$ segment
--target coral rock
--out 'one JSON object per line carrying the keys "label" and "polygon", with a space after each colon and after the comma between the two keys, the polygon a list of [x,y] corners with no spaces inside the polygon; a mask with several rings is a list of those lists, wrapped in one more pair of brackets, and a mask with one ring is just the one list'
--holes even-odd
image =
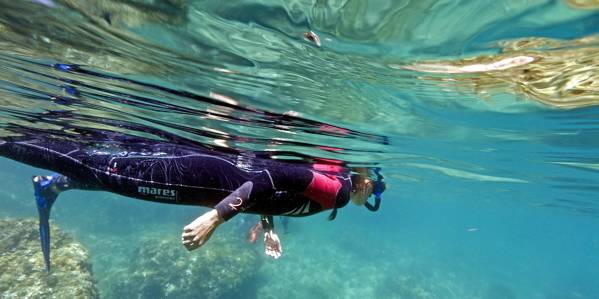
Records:
{"label": "coral rock", "polygon": [[177,239],[148,239],[141,242],[135,251],[128,266],[120,275],[119,282],[113,285],[107,297],[116,298],[232,298],[241,296],[240,292],[249,284],[253,283],[260,266],[257,252],[238,240],[228,240],[219,235],[213,237],[204,247],[192,252],[187,252]]}
{"label": "coral rock", "polygon": [[38,233],[38,223],[34,220],[16,220],[0,219],[0,270],[0,298],[98,298],[98,294],[92,274],[88,251],[83,246],[72,239],[65,233],[58,230],[53,226],[51,231],[52,237],[51,247],[52,251],[51,255],[53,267],[49,274],[45,269]]}

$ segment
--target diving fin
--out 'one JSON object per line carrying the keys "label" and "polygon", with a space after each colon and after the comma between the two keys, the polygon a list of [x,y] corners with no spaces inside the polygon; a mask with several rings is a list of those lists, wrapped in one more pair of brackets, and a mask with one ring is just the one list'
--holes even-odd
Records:
{"label": "diving fin", "polygon": [[48,272],[50,271],[50,230],[49,221],[51,208],[57,198],[58,194],[54,185],[53,184],[56,176],[36,176],[32,177],[33,187],[34,185],[34,191],[39,217],[39,229],[41,245],[44,258],[45,265]]}

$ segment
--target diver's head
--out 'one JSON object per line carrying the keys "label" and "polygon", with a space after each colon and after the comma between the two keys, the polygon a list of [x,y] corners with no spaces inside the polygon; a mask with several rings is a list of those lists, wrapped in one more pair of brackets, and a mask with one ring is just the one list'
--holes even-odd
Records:
{"label": "diver's head", "polygon": [[352,176],[352,189],[350,193],[350,198],[353,204],[361,206],[365,204],[370,196],[373,192],[373,183],[371,179],[367,176],[365,176],[360,174],[356,174]]}
{"label": "diver's head", "polygon": [[[374,180],[370,177],[367,169],[363,168],[357,168],[352,176],[352,189],[350,193],[350,198],[353,203],[357,205],[365,205],[370,211],[377,211],[380,205],[381,195],[385,190],[386,187],[384,182],[382,181],[383,177],[379,172],[379,168],[374,168],[374,173],[376,176],[376,180]],[[375,198],[375,204],[374,206],[368,203],[368,198],[374,194]]]}

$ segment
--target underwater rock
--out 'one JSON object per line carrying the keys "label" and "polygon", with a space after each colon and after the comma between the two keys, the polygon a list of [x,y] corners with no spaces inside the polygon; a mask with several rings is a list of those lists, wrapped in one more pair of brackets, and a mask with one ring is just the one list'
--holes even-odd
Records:
{"label": "underwater rock", "polygon": [[178,239],[149,238],[140,242],[125,270],[115,274],[116,281],[106,295],[110,298],[213,298],[240,298],[245,285],[253,282],[260,267],[258,256],[261,254],[238,240],[228,240],[222,234],[213,236],[209,242],[201,248],[192,252],[187,252]]}
{"label": "underwater rock", "polygon": [[186,21],[187,9],[188,4],[186,0],[147,1],[124,1],[104,0],[100,1],[96,0],[57,0],[56,2],[79,12],[84,15],[101,18],[110,25],[139,26],[147,22],[156,22],[177,25],[184,25]]}
{"label": "underwater rock", "polygon": [[459,90],[471,90],[485,97],[489,94],[500,94],[507,91],[515,94],[524,95],[528,98],[553,107],[568,109],[599,105],[599,52],[595,46],[599,40],[599,35],[590,35],[582,38],[570,40],[563,40],[544,38],[523,38],[503,41],[498,44],[502,49],[501,53],[494,55],[484,55],[452,61],[426,61],[408,65],[390,65],[391,68],[403,69],[416,71],[429,75],[421,75],[419,79],[439,82],[445,88]]}
{"label": "underwater rock", "polygon": [[0,219],[0,270],[0,298],[98,298],[98,294],[93,277],[88,252],[83,246],[75,241],[65,233],[58,230],[52,224],[51,229],[52,238],[51,242],[52,262],[53,267],[50,273],[46,272],[40,246],[37,220],[20,220]]}
{"label": "underwater rock", "polygon": [[[13,1],[3,2],[0,12],[0,45],[14,49],[15,54],[31,57],[44,57],[61,62],[108,70],[115,73],[126,74],[141,73],[159,75],[171,74],[174,66],[165,60],[158,62],[150,57],[158,46],[127,29],[166,23],[175,26],[187,25],[188,5],[186,0],[147,1],[91,0],[67,0],[39,1]],[[135,44],[139,47],[137,51],[126,50],[129,44]],[[41,3],[53,3],[49,6]]]}
{"label": "underwater rock", "polygon": [[599,6],[599,1],[595,0],[565,0],[566,3],[571,6],[578,9],[586,9],[590,10],[597,9]]}

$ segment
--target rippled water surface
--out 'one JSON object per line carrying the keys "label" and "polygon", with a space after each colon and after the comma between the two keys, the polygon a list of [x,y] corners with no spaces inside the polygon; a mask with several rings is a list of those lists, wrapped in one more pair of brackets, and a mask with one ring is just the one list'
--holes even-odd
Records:
{"label": "rippled water surface", "polygon": [[[0,137],[29,133],[88,141],[89,131],[114,131],[145,138],[230,151],[256,151],[280,159],[309,159],[315,157],[343,160],[351,165],[380,166],[388,183],[380,212],[373,214],[351,206],[340,210],[337,221],[327,222],[325,214],[291,221],[283,237],[284,257],[276,262],[263,257],[258,246],[244,243],[244,232],[256,220],[249,216],[228,222],[221,235],[255,255],[235,293],[215,292],[218,296],[277,298],[599,298],[599,68],[599,6],[596,1],[473,1],[249,0],[245,1],[139,0],[46,0],[16,1],[1,0],[0,5]],[[126,277],[143,266],[135,257],[150,253],[139,249],[149,237],[172,241],[161,245],[183,251],[177,239],[182,226],[201,213],[203,209],[160,205],[123,198],[108,193],[66,192],[55,205],[53,222],[89,248],[100,296],[117,299],[132,287]],[[29,177],[44,172],[4,159],[0,161],[0,215],[7,217],[36,217]],[[157,287],[140,293],[143,298],[168,297],[182,282],[154,279]],[[226,287],[212,285],[183,291],[201,298],[207,291]]]}

